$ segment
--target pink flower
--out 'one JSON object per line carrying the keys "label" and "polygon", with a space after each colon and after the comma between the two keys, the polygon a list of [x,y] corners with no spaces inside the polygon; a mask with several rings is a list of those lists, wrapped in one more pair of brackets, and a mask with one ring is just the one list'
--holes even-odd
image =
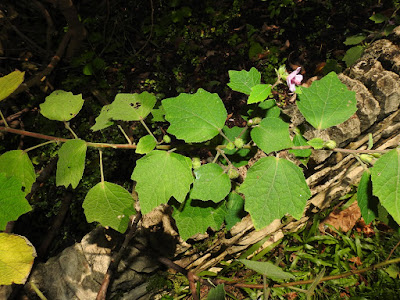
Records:
{"label": "pink flower", "polygon": [[291,72],[287,77],[286,81],[290,91],[293,92],[295,91],[296,87],[296,85],[300,85],[302,80],[303,80],[303,76],[298,74],[300,72],[301,68],[302,67],[298,67],[295,71]]}

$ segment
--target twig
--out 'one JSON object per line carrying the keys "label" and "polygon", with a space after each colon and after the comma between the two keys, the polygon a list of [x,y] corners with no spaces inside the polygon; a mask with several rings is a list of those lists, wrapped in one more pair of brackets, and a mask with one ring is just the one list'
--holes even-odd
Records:
{"label": "twig", "polygon": [[400,244],[400,240],[391,251],[386,259],[386,261],[389,260],[392,255],[397,248]]}
{"label": "twig", "polygon": [[111,279],[117,269],[120,262],[124,253],[127,248],[129,243],[136,233],[137,229],[138,222],[140,221],[142,216],[141,212],[138,212],[135,217],[129,230],[125,237],[124,241],[121,247],[118,252],[114,253],[107,271],[97,295],[96,300],[105,300],[106,298],[108,288]]}
{"label": "twig", "polygon": [[[9,116],[6,118],[4,119],[8,122],[14,121],[13,120],[18,118],[23,114],[31,110],[30,108],[25,108],[20,111],[14,114]],[[4,121],[2,120],[0,120],[0,124],[4,124]]]}
{"label": "twig", "polygon": [[194,274],[192,273],[194,272],[189,271],[182,267],[178,265],[169,259],[165,257],[158,257],[158,261],[159,261],[168,267],[175,270],[175,271],[179,272],[184,275],[188,278],[190,291],[191,291],[193,300],[199,300],[199,298],[197,294],[196,286],[195,282],[200,280],[202,282],[199,277]]}

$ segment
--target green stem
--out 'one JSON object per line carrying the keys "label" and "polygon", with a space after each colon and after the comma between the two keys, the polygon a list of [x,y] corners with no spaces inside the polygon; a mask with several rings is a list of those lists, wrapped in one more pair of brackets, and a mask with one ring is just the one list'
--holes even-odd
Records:
{"label": "green stem", "polygon": [[143,120],[143,119],[138,120],[141,122],[141,123],[145,128],[148,133],[153,137],[157,144],[158,142],[157,140],[151,131],[148,127]]}
{"label": "green stem", "polygon": [[132,145],[132,141],[131,141],[126,133],[120,125],[117,125],[117,126],[120,130],[126,139],[129,145]]}
{"label": "green stem", "polygon": [[103,170],[102,157],[102,150],[99,150],[99,162],[100,166],[101,180],[102,184],[104,181],[104,174]]}
{"label": "green stem", "polygon": [[75,139],[78,139],[78,137],[69,125],[69,123],[65,121],[64,122],[65,128],[69,130],[71,132]]}
{"label": "green stem", "polygon": [[3,121],[6,127],[10,127],[9,126],[4,116],[3,115],[1,110],[0,109],[0,114],[1,118]]}
{"label": "green stem", "polygon": [[53,143],[57,143],[57,141],[53,140],[49,141],[48,141],[34,146],[26,149],[23,151],[26,153],[30,151],[43,146],[49,144]]}
{"label": "green stem", "polygon": [[232,142],[223,132],[222,130],[219,130],[219,134],[223,137],[229,142]]}
{"label": "green stem", "polygon": [[47,299],[39,289],[33,281],[30,281],[30,286],[41,300],[47,300]]}

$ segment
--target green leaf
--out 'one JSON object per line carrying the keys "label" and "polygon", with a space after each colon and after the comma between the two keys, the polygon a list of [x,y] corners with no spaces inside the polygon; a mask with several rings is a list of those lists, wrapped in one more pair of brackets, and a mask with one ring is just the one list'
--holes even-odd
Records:
{"label": "green leaf", "polygon": [[374,195],[378,197],[382,206],[386,209],[397,223],[400,224],[400,149],[397,148],[390,151],[377,160],[371,170],[371,177]]}
{"label": "green leaf", "polygon": [[189,94],[183,93],[176,97],[163,100],[162,103],[166,113],[165,118],[171,124],[167,131],[175,136],[179,139],[184,139],[187,143],[194,142],[194,143],[203,142],[209,140],[216,136],[224,126],[227,115],[223,102],[217,94],[210,93],[200,88],[195,94]]}
{"label": "green leaf", "polygon": [[153,109],[151,113],[153,116],[154,117],[150,120],[153,122],[165,122],[165,117],[164,119],[165,111],[162,105],[161,105],[157,108],[159,109]]}
{"label": "green leaf", "polygon": [[22,185],[20,179],[13,176],[7,177],[4,173],[0,173],[0,230],[5,230],[6,226],[9,221],[14,221],[18,219],[21,215],[26,213],[32,210],[32,209],[25,197],[26,194],[22,191]]}
{"label": "green leaf", "polygon": [[90,223],[95,221],[100,223],[103,226],[108,226],[122,233],[126,231],[130,220],[129,217],[135,214],[134,206],[134,200],[131,194],[122,187],[116,184],[107,182],[101,182],[92,188],[91,188],[86,196],[82,205],[87,221]]}
{"label": "green leaf", "polygon": [[36,256],[36,251],[34,247],[28,239],[22,236],[16,235],[17,234],[0,233],[0,285],[25,284],[26,281],[32,269],[34,259]]}
{"label": "green leaf", "polygon": [[302,94],[299,95],[300,101],[297,101],[298,108],[308,122],[316,129],[325,129],[342,123],[351,117],[357,111],[357,104],[354,91],[349,91],[346,86],[342,83],[334,72],[331,72],[323,78],[321,80],[313,82],[309,88],[302,88]]}
{"label": "green leaf", "polygon": [[136,186],[136,190],[138,194],[142,212],[146,214],[159,205],[168,202],[172,196],[179,202],[183,202],[188,192],[193,181],[192,169],[192,163],[190,158],[174,153],[164,151],[154,150],[143,157],[136,162],[136,166],[132,174],[131,179],[137,182]]}
{"label": "green leaf", "polygon": [[135,152],[139,154],[146,154],[153,150],[157,144],[153,136],[149,135],[147,135],[142,137],[141,137],[137,145],[136,151]]}
{"label": "green leaf", "polygon": [[229,195],[226,203],[227,213],[225,217],[226,229],[229,230],[237,223],[241,221],[242,217],[244,217],[244,200],[240,195],[235,192],[231,192]]}
{"label": "green leaf", "polygon": [[251,92],[249,97],[247,101],[247,104],[258,103],[256,102],[261,102],[268,98],[271,93],[271,85],[263,84],[260,84],[256,85],[251,88]]}
{"label": "green leaf", "polygon": [[97,122],[91,128],[92,131],[96,131],[104,129],[114,124],[115,123],[111,121],[111,118],[109,114],[110,106],[111,105],[107,105],[103,106],[99,115],[95,120]]}
{"label": "green leaf", "polygon": [[269,278],[270,278],[275,281],[280,281],[292,279],[296,278],[290,273],[286,272],[285,272],[279,267],[269,262],[262,262],[243,259],[237,259],[247,267],[255,271],[260,274],[264,275]]}
{"label": "green leaf", "polygon": [[360,182],[358,186],[357,195],[357,201],[363,218],[366,224],[369,224],[378,217],[378,205],[379,201],[377,197],[373,196],[372,191],[372,183],[370,179],[371,177],[370,171],[365,171],[362,176]]}
{"label": "green leaf", "polygon": [[115,99],[110,106],[110,109],[108,113],[110,118],[114,120],[131,121],[137,121],[145,119],[150,112],[153,108],[156,102],[156,98],[154,95],[147,92],[143,92],[140,94],[120,93],[116,95]]}
{"label": "green leaf", "polygon": [[19,179],[22,183],[22,185],[25,189],[25,193],[28,194],[31,190],[32,185],[36,180],[36,176],[34,168],[31,161],[28,156],[24,151],[20,150],[13,150],[4,153],[0,157],[0,172],[5,173],[7,177],[13,176]]}
{"label": "green leaf", "polygon": [[24,76],[25,72],[21,72],[17,70],[13,72],[12,72],[7,75],[0,78],[0,101],[4,100],[6,98],[11,94],[20,86],[24,79]]}
{"label": "green leaf", "polygon": [[221,227],[226,213],[226,209],[224,204],[217,205],[212,202],[206,202],[193,200],[188,197],[181,212],[176,207],[172,215],[175,220],[180,235],[183,240],[186,240],[192,236],[199,233],[205,233],[209,227],[217,230]]}
{"label": "green leaf", "polygon": [[215,287],[210,289],[209,294],[208,292],[207,300],[225,300],[226,293],[225,292],[224,288],[224,284],[220,284]]}
{"label": "green leaf", "polygon": [[325,142],[323,139],[319,138],[314,138],[310,140],[306,143],[309,145],[313,147],[314,149],[319,150],[323,148],[324,148]]}
{"label": "green leaf", "polygon": [[66,188],[71,184],[72,188],[75,189],[79,183],[82,178],[85,166],[85,161],[87,146],[85,141],[78,139],[73,139],[75,140],[70,140],[64,143],[59,150],[58,153],[59,158],[57,163],[56,180],[56,186],[65,186]]}
{"label": "green leaf", "polygon": [[240,92],[245,94],[250,95],[252,91],[252,87],[253,87],[261,83],[261,74],[257,69],[253,67],[248,71],[243,70],[241,71],[236,71],[230,70],[229,72],[230,82],[227,84],[232,90]]}
{"label": "green leaf", "polygon": [[274,106],[272,107],[266,111],[266,116],[265,114],[266,119],[268,116],[268,118],[270,117],[275,118],[279,118],[281,111],[281,110],[278,106]]}
{"label": "green leaf", "polygon": [[388,20],[388,17],[387,17],[382,14],[378,13],[374,13],[369,19],[375,23],[375,24],[379,24],[384,22]]}
{"label": "green leaf", "polygon": [[62,121],[69,121],[78,114],[82,107],[84,102],[82,98],[82,94],[74,95],[70,92],[68,92],[61,90],[56,90],[46,97],[45,103],[40,104],[40,111],[42,115],[51,120]]}
{"label": "green leaf", "polygon": [[307,201],[310,197],[311,193],[307,185],[301,168],[286,159],[281,159],[274,157],[264,157],[259,160],[249,169],[245,180],[241,186],[239,191],[245,195],[245,210],[250,213],[254,225],[257,230],[266,226],[276,219],[281,219],[284,215],[289,214],[295,218],[300,219],[302,215]]}
{"label": "green leaf", "polygon": [[366,37],[367,36],[360,34],[362,35],[354,35],[346,38],[346,39],[343,43],[346,45],[356,45],[362,42]]}
{"label": "green leaf", "polygon": [[266,153],[269,153],[275,151],[279,151],[283,149],[289,148],[293,146],[292,142],[290,138],[289,129],[289,124],[283,121],[282,119],[274,117],[263,118],[260,125],[252,129],[251,133],[251,137],[258,147]]}
{"label": "green leaf", "polygon": [[259,108],[264,109],[269,109],[275,106],[276,104],[275,100],[266,100],[268,101],[261,102],[258,106]]}
{"label": "green leaf", "polygon": [[[289,150],[289,153],[291,153],[295,155],[297,157],[307,157],[311,156],[312,152],[312,150],[310,149],[292,149],[294,150]],[[309,145],[307,142],[307,141],[301,134],[297,133],[295,133],[295,135],[293,139],[293,142],[294,146],[305,146]]]}
{"label": "green leaf", "polygon": [[218,202],[222,200],[227,196],[231,189],[231,182],[228,176],[224,171],[218,164],[214,163],[208,163],[195,170],[194,173],[196,178],[195,179],[192,190],[189,196],[193,199],[196,199],[206,201],[210,200],[214,202]]}
{"label": "green leaf", "polygon": [[345,62],[347,67],[349,67],[353,65],[362,55],[364,51],[365,46],[356,46],[351,48],[346,51],[345,55],[342,60]]}

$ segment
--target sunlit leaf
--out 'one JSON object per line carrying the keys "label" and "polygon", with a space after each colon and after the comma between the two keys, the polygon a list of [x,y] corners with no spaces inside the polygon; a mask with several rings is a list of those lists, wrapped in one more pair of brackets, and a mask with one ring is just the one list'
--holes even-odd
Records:
{"label": "sunlit leaf", "polygon": [[250,95],[252,91],[252,87],[256,86],[256,85],[260,84],[261,80],[261,74],[257,69],[253,67],[248,71],[243,70],[239,71],[230,70],[229,72],[230,82],[227,84],[232,90],[240,92],[245,94]]}
{"label": "sunlit leaf", "polygon": [[263,84],[260,84],[256,85],[251,88],[251,92],[249,97],[247,101],[248,104],[257,103],[257,102],[261,102],[268,98],[271,93],[271,85]]}
{"label": "sunlit leaf", "polygon": [[36,250],[29,240],[22,236],[16,235],[17,234],[0,233],[0,285],[11,285],[12,283],[19,284],[25,284],[33,265],[33,262],[36,256]]}
{"label": "sunlit leaf", "polygon": [[4,173],[0,173],[0,230],[5,230],[6,226],[8,222],[17,220],[21,215],[26,213],[32,210],[32,209],[28,202],[25,198],[25,194],[22,190],[22,186],[21,181],[17,178],[12,176],[8,178]]}
{"label": "sunlit leaf", "polygon": [[299,95],[300,101],[297,101],[298,108],[308,122],[316,129],[325,129],[342,123],[351,117],[357,111],[355,92],[347,90],[347,86],[342,83],[334,72],[331,72],[319,81],[314,81],[309,88],[302,88],[302,93]]}
{"label": "sunlit leaf", "polygon": [[297,219],[301,218],[307,201],[310,197],[311,193],[303,175],[302,169],[286,159],[281,159],[274,157],[264,157],[257,161],[248,171],[245,180],[241,186],[239,191],[245,195],[245,210],[250,213],[253,222],[256,229],[260,229],[268,225],[276,219],[279,219],[288,214]]}
{"label": "sunlit leaf", "polygon": [[196,199],[206,201],[210,200],[214,202],[218,202],[224,199],[228,194],[231,189],[231,182],[228,176],[224,171],[218,164],[214,163],[208,163],[195,170],[194,173],[196,178],[194,182],[192,192],[191,190],[190,196],[192,199]]}
{"label": "sunlit leaf", "polygon": [[147,135],[140,138],[138,144],[137,143],[136,153],[140,154],[144,154],[148,153],[154,149],[157,143],[156,142],[153,136],[149,135]]}
{"label": "sunlit leaf", "polygon": [[258,147],[266,153],[269,153],[275,151],[279,151],[283,149],[289,148],[293,146],[292,142],[290,138],[289,129],[289,124],[283,121],[282,119],[274,117],[263,118],[260,125],[252,129],[251,133],[251,137]]}
{"label": "sunlit leaf", "polygon": [[64,121],[69,121],[77,115],[81,109],[83,105],[84,101],[82,98],[82,94],[74,95],[70,92],[68,92],[61,90],[56,90],[46,97],[45,103],[40,104],[40,111],[42,115],[51,120]]}
{"label": "sunlit leaf", "polygon": [[88,222],[98,222],[103,226],[108,226],[124,234],[128,226],[130,216],[136,214],[134,207],[134,200],[131,194],[122,187],[116,184],[107,182],[101,182],[89,190],[82,205],[86,218]]}
{"label": "sunlit leaf", "polygon": [[156,98],[154,95],[147,92],[142,92],[141,94],[133,93],[135,94],[124,93],[120,93],[116,95],[115,99],[109,107],[108,115],[111,119],[115,120],[130,121],[137,121],[145,119],[150,112],[153,108],[156,102]]}
{"label": "sunlit leaf", "polygon": [[24,76],[25,72],[21,72],[17,70],[7,75],[0,78],[0,101],[6,98],[11,94],[20,86],[24,79]]}
{"label": "sunlit leaf", "polygon": [[109,115],[110,105],[107,105],[103,106],[101,111],[98,117],[95,119],[96,123],[91,128],[92,131],[96,131],[104,129],[114,124],[115,123],[111,121],[111,116]]}
{"label": "sunlit leaf", "polygon": [[56,180],[56,186],[63,186],[67,187],[71,184],[72,188],[75,189],[79,183],[82,178],[85,166],[85,161],[87,146],[85,141],[78,139],[73,139],[75,140],[70,140],[64,143],[59,150],[58,153],[59,158],[57,163]]}
{"label": "sunlit leaf", "polygon": [[224,126],[227,115],[223,102],[217,94],[210,93],[200,88],[195,94],[190,94],[182,93],[178,96],[174,98],[169,98],[162,101],[162,104],[166,113],[165,118],[171,124],[167,131],[171,134],[175,135],[178,139],[182,139],[189,143],[192,142],[197,143],[209,140],[216,136]]}
{"label": "sunlit leaf", "polygon": [[154,150],[135,162],[136,166],[132,174],[131,179],[137,182],[136,186],[136,190],[139,196],[140,206],[143,213],[146,214],[159,205],[168,202],[172,196],[179,202],[183,202],[188,192],[193,181],[192,169],[192,163],[190,158],[174,153],[164,151]]}
{"label": "sunlit leaf", "polygon": [[400,149],[398,148],[392,150],[385,154],[377,160],[371,170],[371,177],[373,189],[373,194],[378,197],[381,204],[389,213],[398,224],[400,224]]}
{"label": "sunlit leaf", "polygon": [[13,176],[19,179],[21,182],[25,192],[27,195],[31,190],[32,185],[36,180],[36,176],[34,168],[30,159],[26,152],[19,150],[14,150],[3,153],[0,157],[0,172],[4,173],[9,177]]}

